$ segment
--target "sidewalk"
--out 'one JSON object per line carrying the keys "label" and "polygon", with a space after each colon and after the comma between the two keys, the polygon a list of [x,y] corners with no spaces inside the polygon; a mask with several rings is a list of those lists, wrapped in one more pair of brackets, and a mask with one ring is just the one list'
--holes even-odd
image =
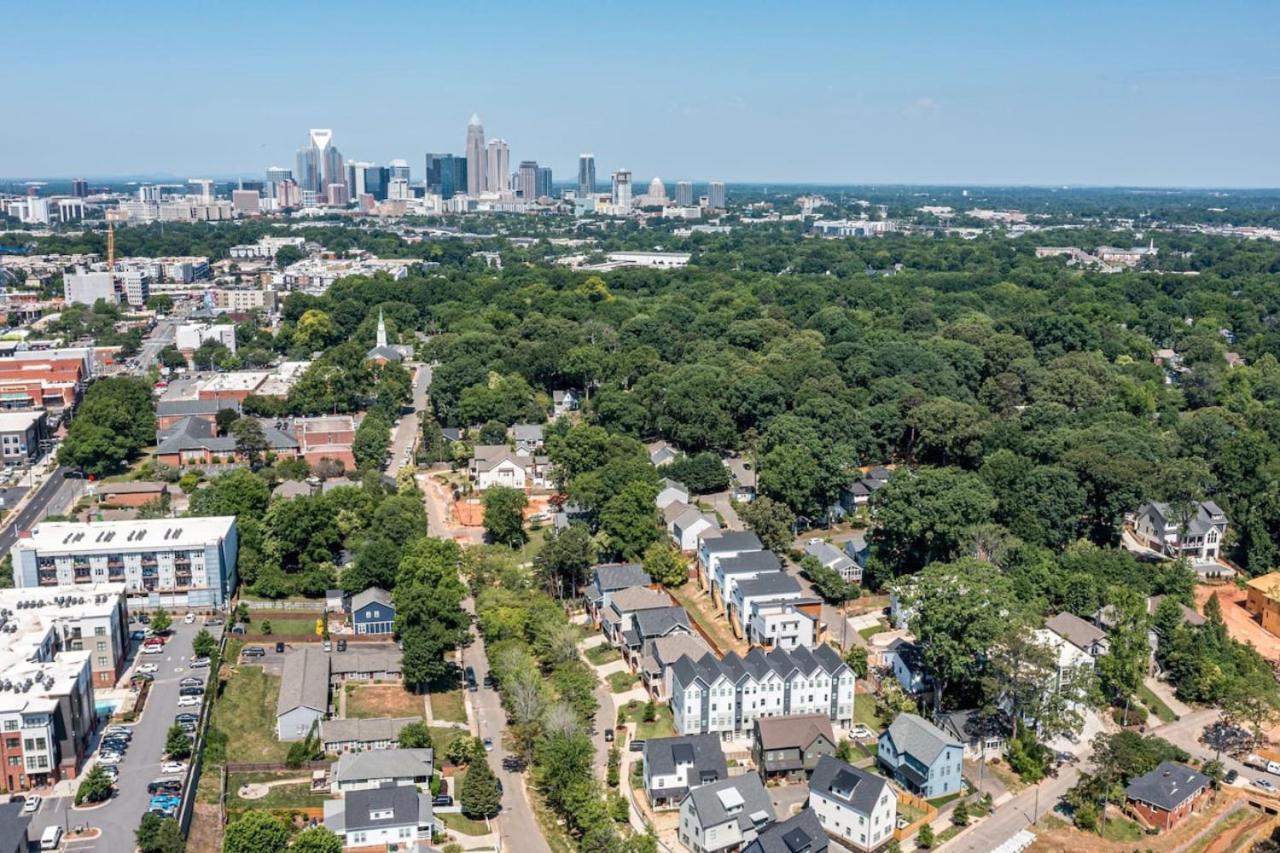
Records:
{"label": "sidewalk", "polygon": [[1149,675],[1143,683],[1176,714],[1181,717],[1191,714],[1193,709],[1177,699],[1172,688],[1165,682]]}

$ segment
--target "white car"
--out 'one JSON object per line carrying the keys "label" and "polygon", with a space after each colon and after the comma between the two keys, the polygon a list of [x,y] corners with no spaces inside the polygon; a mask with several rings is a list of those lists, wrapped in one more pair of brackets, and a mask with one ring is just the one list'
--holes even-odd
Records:
{"label": "white car", "polygon": [[42,800],[41,796],[28,794],[26,797],[22,810],[22,814],[27,815],[34,814],[40,807]]}
{"label": "white car", "polygon": [[188,612],[184,618],[184,624],[191,624],[195,622],[196,617],[193,612]]}
{"label": "white car", "polygon": [[104,752],[99,755],[97,762],[105,766],[112,766],[117,765],[123,760],[123,756],[121,754],[113,752]]}
{"label": "white car", "polygon": [[865,740],[873,738],[873,734],[865,725],[857,724],[850,731],[851,737],[856,740]]}
{"label": "white car", "polygon": [[142,654],[158,654],[163,653],[164,649],[163,645],[153,645],[149,646],[144,646],[142,650]]}
{"label": "white car", "polygon": [[152,663],[143,663],[138,666],[136,670],[138,673],[149,674],[153,674],[158,673],[159,668],[158,664]]}
{"label": "white car", "polygon": [[183,762],[173,761],[169,761],[162,764],[160,770],[161,774],[184,774],[187,768],[187,764]]}
{"label": "white car", "polygon": [[201,697],[192,695],[178,697],[177,707],[186,707],[197,706],[201,704]]}
{"label": "white car", "polygon": [[198,657],[191,659],[189,666],[192,668],[199,668],[208,667],[210,663],[210,659],[207,657]]}

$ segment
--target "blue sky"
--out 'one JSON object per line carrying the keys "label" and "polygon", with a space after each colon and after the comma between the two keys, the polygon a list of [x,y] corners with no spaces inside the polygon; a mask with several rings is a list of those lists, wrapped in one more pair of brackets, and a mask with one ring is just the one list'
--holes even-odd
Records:
{"label": "blue sky", "polygon": [[1244,186],[1280,187],[1280,2],[913,2],[555,2],[272,2],[268,0],[69,2],[9,2],[3,16],[9,54],[0,137],[0,175],[15,177],[171,173],[181,176],[256,174],[271,164],[289,166],[309,127],[333,127],[335,142],[348,159],[408,159],[418,180],[425,151],[462,151],[467,118],[478,111],[489,135],[509,140],[512,164],[534,158],[568,179],[580,151],[594,151],[600,177],[623,165],[642,183],[650,178],[771,182]]}

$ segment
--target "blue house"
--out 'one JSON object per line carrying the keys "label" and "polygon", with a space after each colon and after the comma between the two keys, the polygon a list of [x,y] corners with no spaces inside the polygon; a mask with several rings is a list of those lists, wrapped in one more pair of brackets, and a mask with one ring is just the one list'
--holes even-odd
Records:
{"label": "blue house", "polygon": [[908,791],[928,799],[944,796],[960,791],[964,785],[962,770],[964,745],[918,715],[905,713],[899,715],[880,737],[877,752],[877,761],[883,769]]}
{"label": "blue house", "polygon": [[390,595],[386,590],[376,587],[372,587],[352,597],[350,606],[351,620],[356,634],[392,634],[394,629],[395,611]]}

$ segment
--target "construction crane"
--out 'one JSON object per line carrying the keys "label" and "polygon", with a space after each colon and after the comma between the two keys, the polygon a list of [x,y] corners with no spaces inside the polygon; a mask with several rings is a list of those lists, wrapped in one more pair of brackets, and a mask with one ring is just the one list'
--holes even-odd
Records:
{"label": "construction crane", "polygon": [[114,272],[114,251],[115,251],[113,222],[108,221],[107,248],[107,256],[108,272]]}

